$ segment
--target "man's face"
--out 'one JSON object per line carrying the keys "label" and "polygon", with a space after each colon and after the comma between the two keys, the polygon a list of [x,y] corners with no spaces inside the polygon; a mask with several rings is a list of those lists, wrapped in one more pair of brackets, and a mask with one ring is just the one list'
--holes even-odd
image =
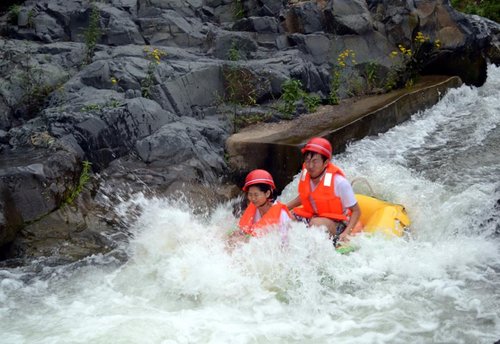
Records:
{"label": "man's face", "polygon": [[311,178],[318,178],[327,166],[329,162],[327,158],[324,162],[323,157],[318,153],[313,153],[311,154],[306,154],[304,159],[304,163],[309,174]]}

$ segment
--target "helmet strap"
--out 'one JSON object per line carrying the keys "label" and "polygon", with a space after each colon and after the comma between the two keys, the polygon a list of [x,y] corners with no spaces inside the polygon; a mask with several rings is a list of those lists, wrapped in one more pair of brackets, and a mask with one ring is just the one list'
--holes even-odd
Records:
{"label": "helmet strap", "polygon": [[312,182],[317,181],[321,180],[321,179],[325,173],[326,170],[328,166],[328,164],[317,177],[313,178],[312,177],[310,178],[314,181]]}

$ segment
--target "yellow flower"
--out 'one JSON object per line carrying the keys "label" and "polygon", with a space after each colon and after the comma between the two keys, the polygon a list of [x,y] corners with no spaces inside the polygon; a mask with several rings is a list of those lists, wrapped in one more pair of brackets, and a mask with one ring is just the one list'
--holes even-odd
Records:
{"label": "yellow flower", "polygon": [[415,42],[420,43],[424,43],[426,41],[430,40],[429,36],[425,36],[422,32],[418,32],[415,38]]}
{"label": "yellow flower", "polygon": [[399,55],[398,51],[392,51],[390,55],[391,58],[394,58]]}
{"label": "yellow flower", "polygon": [[117,79],[113,77],[111,78],[111,82],[114,86],[117,82]]}

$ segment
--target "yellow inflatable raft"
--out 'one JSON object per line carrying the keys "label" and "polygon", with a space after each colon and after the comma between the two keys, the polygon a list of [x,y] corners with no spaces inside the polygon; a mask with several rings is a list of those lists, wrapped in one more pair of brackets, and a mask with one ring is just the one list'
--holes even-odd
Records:
{"label": "yellow inflatable raft", "polygon": [[361,210],[361,215],[360,220],[363,227],[361,231],[369,233],[384,233],[390,236],[402,236],[404,232],[409,226],[411,222],[404,206],[387,202],[368,196],[360,194],[355,195]]}

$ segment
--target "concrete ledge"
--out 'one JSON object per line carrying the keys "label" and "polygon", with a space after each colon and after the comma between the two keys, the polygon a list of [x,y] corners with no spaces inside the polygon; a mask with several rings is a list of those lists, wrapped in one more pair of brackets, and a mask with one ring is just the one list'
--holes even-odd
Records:
{"label": "concrete ledge", "polygon": [[360,139],[364,137],[381,133],[407,120],[415,113],[436,104],[444,93],[451,88],[459,87],[462,83],[459,77],[439,76],[426,76],[410,89],[398,90],[385,94],[345,100],[338,105],[321,107],[317,112],[301,116],[291,121],[285,121],[278,123],[261,123],[247,128],[229,137],[226,143],[226,150],[229,156],[229,165],[237,177],[241,179],[251,170],[257,168],[264,168],[272,174],[279,190],[286,186],[299,171],[302,163],[300,148],[313,136],[320,136],[326,138],[333,144],[334,154],[343,151],[349,141]]}

